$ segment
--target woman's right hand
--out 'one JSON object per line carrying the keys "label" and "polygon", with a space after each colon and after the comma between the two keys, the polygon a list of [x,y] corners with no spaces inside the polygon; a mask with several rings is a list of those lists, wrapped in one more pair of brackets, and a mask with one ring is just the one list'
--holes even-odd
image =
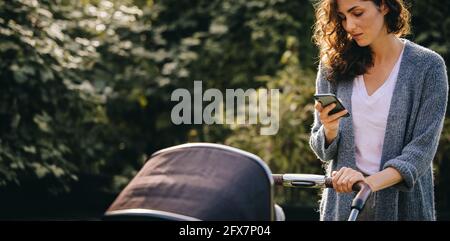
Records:
{"label": "woman's right hand", "polygon": [[340,118],[347,114],[349,112],[346,110],[330,115],[329,114],[329,113],[332,109],[336,107],[335,103],[329,105],[324,108],[321,104],[320,102],[316,102],[315,107],[315,108],[319,113],[319,117],[322,124],[324,128],[326,140],[328,145],[332,143],[337,136],[339,130],[339,126]]}

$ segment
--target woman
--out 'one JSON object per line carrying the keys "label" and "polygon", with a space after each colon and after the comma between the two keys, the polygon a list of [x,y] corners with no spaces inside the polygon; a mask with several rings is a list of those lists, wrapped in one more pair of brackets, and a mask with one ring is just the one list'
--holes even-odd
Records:
{"label": "woman", "polygon": [[[334,93],[343,103],[347,110],[328,116],[334,105],[324,107],[316,103],[315,119],[310,142],[312,149],[321,160],[327,164],[327,173],[332,175],[335,190],[324,190],[320,207],[321,220],[346,220],[349,216],[352,199],[354,195],[351,190],[352,185],[360,180],[366,182],[374,192],[367,202],[359,220],[435,220],[432,161],[436,152],[445,114],[448,95],[448,81],[444,60],[436,53],[400,37],[408,33],[410,16],[402,0],[320,0],[317,6],[316,14],[317,20],[314,39],[319,47],[321,60],[316,85],[316,94]],[[347,118],[342,117],[348,112],[352,115]]]}

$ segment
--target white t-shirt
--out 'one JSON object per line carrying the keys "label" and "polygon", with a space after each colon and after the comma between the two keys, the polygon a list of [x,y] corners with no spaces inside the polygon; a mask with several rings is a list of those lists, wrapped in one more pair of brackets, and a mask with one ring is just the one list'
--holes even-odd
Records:
{"label": "white t-shirt", "polygon": [[364,81],[363,75],[356,77],[353,82],[352,100],[352,115],[355,140],[355,157],[357,166],[364,174],[371,175],[380,171],[380,166],[384,140],[387,120],[394,89],[396,84],[401,61],[402,60],[404,47],[389,76],[382,86],[377,89],[371,96],[368,95]]}

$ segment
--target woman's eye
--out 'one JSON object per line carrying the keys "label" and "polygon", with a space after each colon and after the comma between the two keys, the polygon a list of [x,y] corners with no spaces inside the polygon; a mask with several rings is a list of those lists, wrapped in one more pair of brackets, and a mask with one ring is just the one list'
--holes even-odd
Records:
{"label": "woman's eye", "polygon": [[359,17],[363,15],[362,11],[361,13],[355,13],[354,15],[357,17]]}

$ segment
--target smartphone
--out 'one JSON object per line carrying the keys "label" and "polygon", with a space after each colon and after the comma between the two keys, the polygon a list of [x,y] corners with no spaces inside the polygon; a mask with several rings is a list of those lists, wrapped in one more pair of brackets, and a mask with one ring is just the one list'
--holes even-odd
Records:
{"label": "smartphone", "polygon": [[[336,103],[336,107],[328,113],[331,115],[342,111],[346,109],[345,108],[339,99],[333,94],[316,94],[318,95],[314,95],[314,99],[322,104],[322,107],[325,107],[333,103]],[[351,113],[347,113],[347,114],[342,117],[349,117]]]}

